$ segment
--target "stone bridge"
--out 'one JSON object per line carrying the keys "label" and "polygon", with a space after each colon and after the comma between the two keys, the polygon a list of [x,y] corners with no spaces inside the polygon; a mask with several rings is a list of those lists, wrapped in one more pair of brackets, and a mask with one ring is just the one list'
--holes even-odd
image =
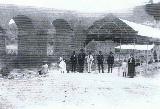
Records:
{"label": "stone bridge", "polygon": [[[48,45],[50,45],[50,49],[52,49],[50,54],[52,55],[54,59],[57,59],[59,56],[68,57],[72,50],[76,50],[80,49],[83,45],[85,37],[85,33],[80,24],[81,24],[81,19],[80,21],[78,17],[75,17],[75,15],[68,11],[59,11],[48,9],[44,9],[28,7],[21,7],[6,5],[1,5],[0,8],[0,42],[1,40],[0,47],[0,54],[2,58],[5,54],[5,40],[7,31],[9,31],[10,25],[9,23],[12,19],[16,25],[18,33],[17,35],[18,43],[18,53],[17,60],[15,60],[21,64],[23,64],[24,63],[28,65],[32,65],[35,63],[46,60],[48,49],[47,50]],[[81,28],[82,29],[77,29],[77,28]]]}
{"label": "stone bridge", "polygon": [[[101,17],[96,17],[90,16],[86,17],[87,15],[84,17],[79,13],[68,11],[55,10],[51,9],[43,8],[23,7],[11,5],[0,5],[0,55],[0,59],[5,61],[9,58],[11,58],[12,62],[16,62],[15,66],[16,65],[29,66],[39,65],[37,63],[48,60],[48,61],[52,61],[57,60],[61,56],[67,59],[68,59],[71,54],[73,50],[78,51],[79,51],[79,49],[83,48],[86,40],[90,40],[88,30],[92,27],[96,29],[98,27],[93,25],[97,22],[100,27],[102,26],[104,22],[100,23],[99,24],[100,19],[104,18],[105,14],[100,16]],[[6,56],[6,38],[11,35],[9,34],[8,34],[10,30],[10,24],[11,20],[13,24],[13,21],[16,28],[17,33],[16,38],[17,36],[18,53],[14,58],[16,59],[14,59],[10,56]],[[99,30],[105,30],[113,31],[111,30],[117,30],[114,23],[109,23],[107,19],[107,21],[105,29],[101,28]],[[120,36],[122,32],[123,31],[119,32],[112,32],[115,37]],[[102,34],[106,36],[107,36],[111,34],[109,33]],[[115,16],[114,20],[118,20]],[[109,15],[108,17],[105,17],[110,19]],[[112,36],[111,39],[115,39]],[[10,60],[6,62],[11,62]],[[127,24],[122,24],[126,25],[127,28]],[[113,29],[109,28],[114,27]],[[119,27],[117,28],[121,28],[123,27]],[[90,39],[93,40],[93,38]]]}

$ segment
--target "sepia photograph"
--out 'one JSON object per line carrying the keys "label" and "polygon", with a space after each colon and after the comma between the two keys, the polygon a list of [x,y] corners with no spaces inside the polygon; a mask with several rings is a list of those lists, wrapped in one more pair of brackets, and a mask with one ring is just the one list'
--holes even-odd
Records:
{"label": "sepia photograph", "polygon": [[0,109],[159,109],[160,107],[160,49],[160,0],[0,0]]}

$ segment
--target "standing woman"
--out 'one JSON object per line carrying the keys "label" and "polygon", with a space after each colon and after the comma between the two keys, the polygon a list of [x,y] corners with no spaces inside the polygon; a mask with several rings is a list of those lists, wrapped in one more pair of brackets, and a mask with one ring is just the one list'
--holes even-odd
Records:
{"label": "standing woman", "polygon": [[88,69],[88,73],[92,73],[91,72],[92,63],[94,59],[92,55],[91,56],[91,52],[89,52],[89,55],[87,57],[87,61]]}
{"label": "standing woman", "polygon": [[128,76],[131,78],[133,78],[135,74],[135,60],[132,54],[128,60]]}

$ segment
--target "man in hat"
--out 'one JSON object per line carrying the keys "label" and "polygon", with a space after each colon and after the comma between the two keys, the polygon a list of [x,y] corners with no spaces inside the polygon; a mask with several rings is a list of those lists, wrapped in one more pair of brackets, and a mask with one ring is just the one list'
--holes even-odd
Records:
{"label": "man in hat", "polygon": [[102,52],[103,51],[99,51],[99,54],[97,56],[97,61],[99,72],[100,74],[100,69],[102,69],[102,73],[104,73],[104,69],[103,64],[104,58]]}
{"label": "man in hat", "polygon": [[77,58],[75,51],[73,51],[73,55],[72,53],[70,60],[71,64],[71,69],[72,67],[71,71],[74,72],[76,71]]}
{"label": "man in hat", "polygon": [[83,49],[81,49],[79,54],[78,57],[79,71],[79,72],[83,73],[84,67],[85,58],[86,54],[85,54]]}
{"label": "man in hat", "polygon": [[110,70],[112,74],[112,70],[114,62],[114,57],[112,52],[111,51],[107,59],[108,69],[108,73],[110,73]]}

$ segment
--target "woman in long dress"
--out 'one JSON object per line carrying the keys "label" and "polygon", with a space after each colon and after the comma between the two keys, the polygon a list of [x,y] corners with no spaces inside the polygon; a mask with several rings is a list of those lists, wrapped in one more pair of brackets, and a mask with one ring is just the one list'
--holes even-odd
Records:
{"label": "woman in long dress", "polygon": [[132,54],[128,61],[128,76],[131,78],[133,78],[135,74],[135,60]]}

